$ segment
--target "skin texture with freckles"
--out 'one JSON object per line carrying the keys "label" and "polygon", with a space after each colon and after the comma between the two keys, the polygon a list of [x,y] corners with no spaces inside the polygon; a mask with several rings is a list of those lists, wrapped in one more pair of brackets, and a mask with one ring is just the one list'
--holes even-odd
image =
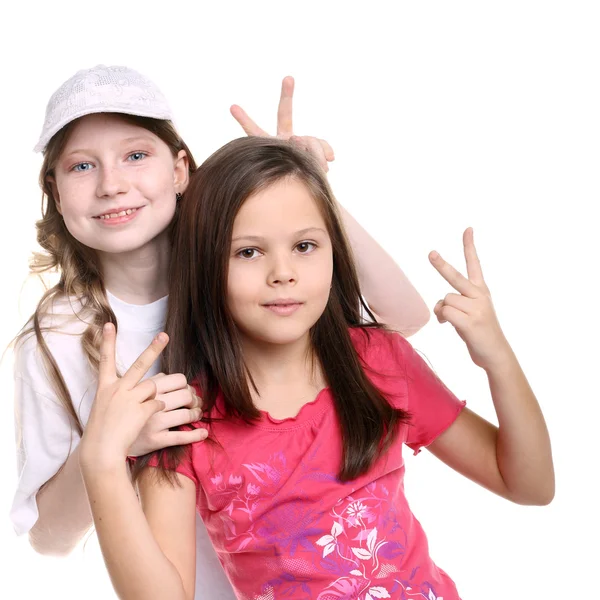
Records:
{"label": "skin texture with freckles", "polygon": [[[71,234],[84,245],[99,251],[114,254],[138,250],[150,243],[166,230],[174,215],[176,204],[175,195],[187,180],[187,159],[184,152],[175,158],[166,144],[150,131],[126,122],[118,116],[109,114],[96,114],[84,117],[76,124],[56,165],[53,185],[58,207]],[[101,220],[99,215],[114,214],[122,209],[138,209],[135,213],[121,219]]]}

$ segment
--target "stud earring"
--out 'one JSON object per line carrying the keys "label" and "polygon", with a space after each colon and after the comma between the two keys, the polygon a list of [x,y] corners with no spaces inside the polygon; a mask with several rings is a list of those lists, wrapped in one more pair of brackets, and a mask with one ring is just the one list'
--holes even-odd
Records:
{"label": "stud earring", "polygon": [[182,198],[183,197],[181,193],[176,193],[176,201],[179,202]]}

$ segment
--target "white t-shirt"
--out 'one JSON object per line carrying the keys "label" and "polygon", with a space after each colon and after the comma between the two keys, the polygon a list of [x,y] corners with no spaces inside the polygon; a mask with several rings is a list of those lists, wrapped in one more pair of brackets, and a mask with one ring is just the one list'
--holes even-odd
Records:
{"label": "white t-shirt", "polygon": [[[80,441],[80,437],[73,429],[67,413],[58,399],[46,373],[35,337],[33,334],[18,345],[15,352],[15,411],[17,435],[17,454],[19,479],[10,514],[16,532],[20,535],[26,533],[33,527],[39,516],[36,497],[41,486],[54,476]],[[81,335],[88,325],[74,312],[79,310],[79,304],[65,299],[55,301],[52,316],[42,323],[60,330],[44,334],[46,342],[61,372],[78,416],[85,428],[97,388],[97,377],[89,365],[81,345]],[[147,305],[130,305],[108,293],[109,302],[118,321],[117,350],[117,368],[123,374],[164,326],[167,304],[167,297]],[[202,520],[197,516],[197,549],[196,598],[207,597],[222,600],[232,600],[235,596],[211,544]],[[158,360],[147,374],[151,376],[159,372]]]}

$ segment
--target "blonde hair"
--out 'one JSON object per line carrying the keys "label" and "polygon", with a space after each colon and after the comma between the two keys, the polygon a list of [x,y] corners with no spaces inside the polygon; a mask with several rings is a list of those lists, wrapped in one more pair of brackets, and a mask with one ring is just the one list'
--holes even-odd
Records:
{"label": "blonde hair", "polygon": [[[76,119],[58,132],[48,143],[40,172],[39,183],[42,190],[42,218],[36,222],[37,240],[43,251],[34,252],[29,266],[30,273],[42,277],[45,273],[56,272],[60,275],[58,283],[45,291],[31,318],[15,339],[16,343],[34,334],[40,350],[45,370],[60,402],[67,412],[74,428],[81,437],[83,426],[74,407],[70,393],[58,366],[44,338],[44,334],[56,330],[50,325],[43,325],[44,318],[51,316],[54,301],[64,297],[68,302],[74,297],[81,308],[75,309],[73,304],[74,317],[84,320],[87,326],[81,337],[82,350],[94,372],[98,372],[99,354],[102,326],[109,321],[118,327],[117,319],[109,304],[96,251],[78,241],[70,234],[58,209],[50,182],[57,162],[77,121]],[[119,117],[132,124],[148,130],[165,142],[175,157],[182,149],[187,153],[190,173],[196,171],[196,164],[190,151],[179,135],[170,121],[120,114]],[[171,232],[177,217],[177,213],[170,226]]]}

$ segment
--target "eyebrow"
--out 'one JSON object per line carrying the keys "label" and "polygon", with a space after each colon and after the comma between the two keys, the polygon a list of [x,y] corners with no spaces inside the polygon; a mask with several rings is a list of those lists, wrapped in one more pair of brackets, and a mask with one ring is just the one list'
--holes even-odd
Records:
{"label": "eyebrow", "polygon": [[[138,135],[121,140],[120,144],[126,145],[130,144],[134,142],[144,142],[154,144],[156,141],[149,136],[142,135]],[[80,153],[85,154],[91,154],[93,151],[89,149],[82,148],[78,148],[71,151],[64,155],[64,157],[68,157],[72,155]]]}
{"label": "eyebrow", "polygon": [[[328,232],[321,228],[315,227],[310,227],[297,231],[293,233],[293,237],[301,237],[305,235],[310,232],[320,232],[326,234]],[[264,241],[264,237],[259,236],[247,235],[243,235],[232,239],[232,243],[242,240],[246,240],[251,241],[260,242]]]}

